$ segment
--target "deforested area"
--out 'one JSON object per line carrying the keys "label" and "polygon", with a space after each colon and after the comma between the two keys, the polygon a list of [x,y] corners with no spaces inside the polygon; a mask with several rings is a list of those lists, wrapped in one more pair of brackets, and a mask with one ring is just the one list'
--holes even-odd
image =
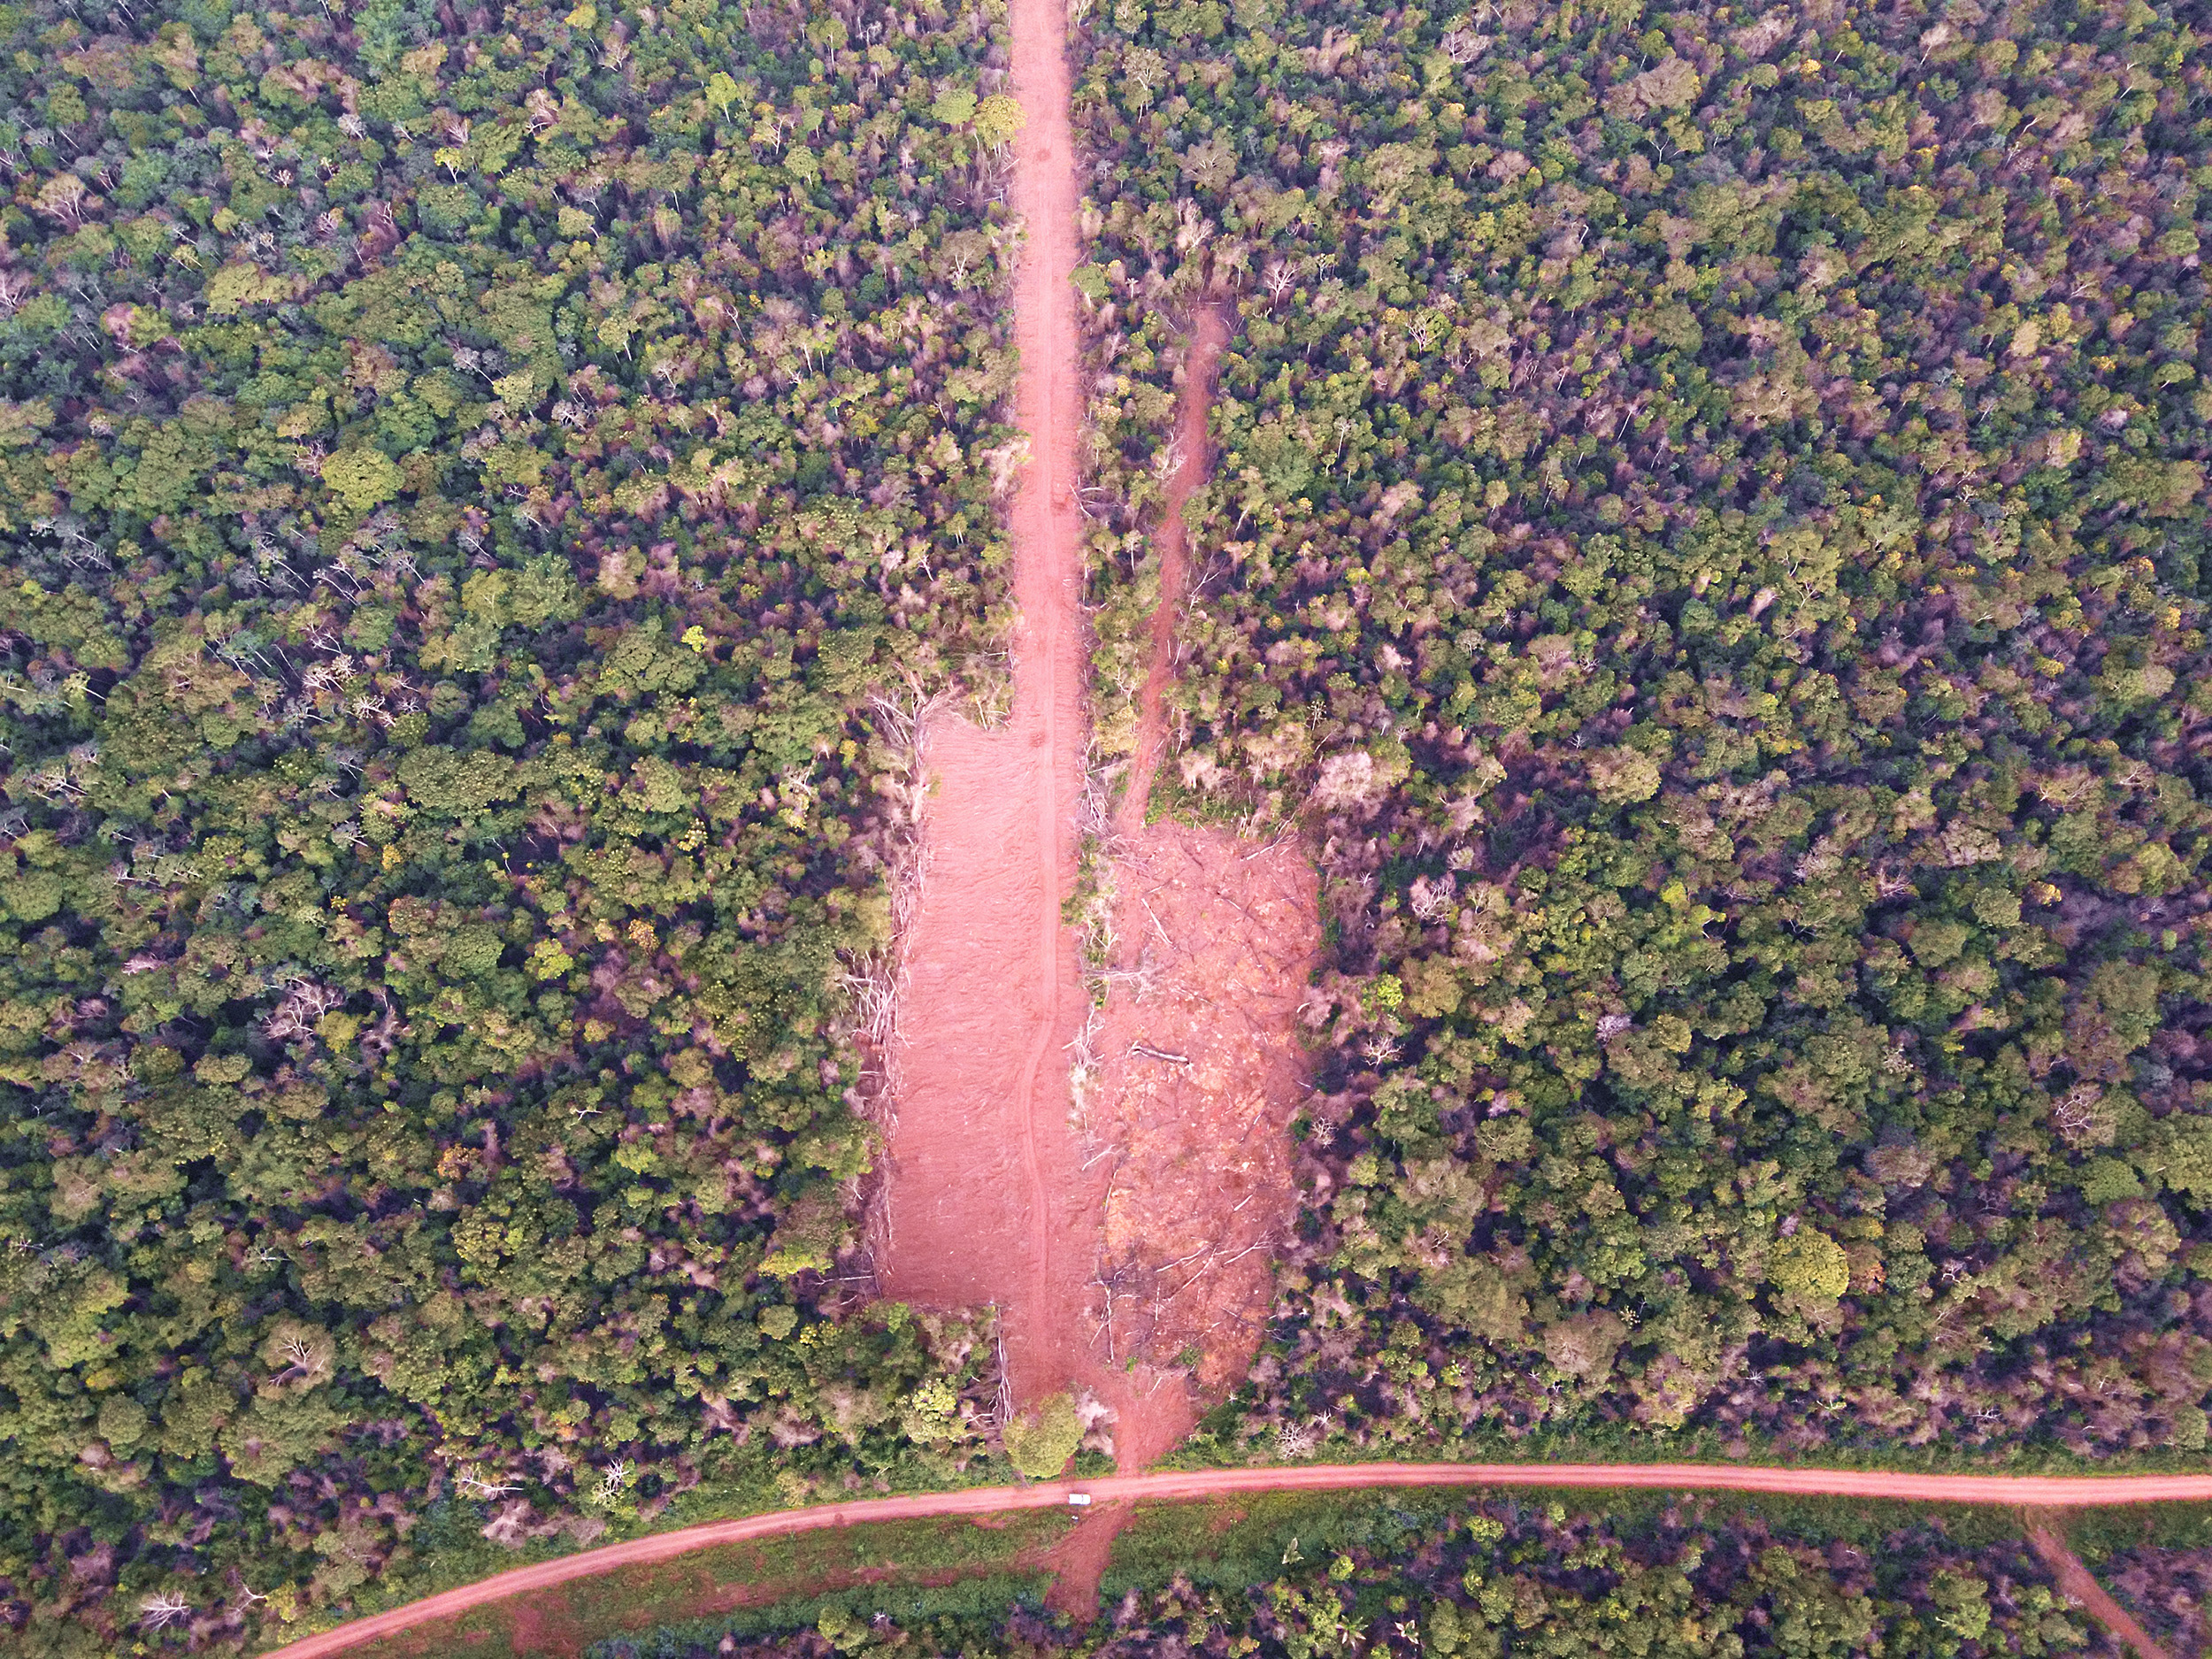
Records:
{"label": "deforested area", "polygon": [[2199,216],[2211,161],[2201,26],[2190,7],[2131,4],[1449,6],[1099,0],[1080,12],[1075,121],[1086,149],[1092,549],[1103,708],[1133,695],[1179,374],[1197,317],[1233,314],[1212,418],[1213,478],[1187,508],[1191,577],[1156,810],[1310,830],[1328,940],[1304,1016],[1319,1054],[1302,1143],[1306,1213],[1251,1387],[1209,1424],[1218,1455],[1586,1448],[2059,1461],[2201,1454],[2212,1368],[2212,1100],[2205,1054],[2206,429]]}
{"label": "deforested area", "polygon": [[980,1454],[995,1383],[980,1323],[864,1299],[869,1267],[852,1222],[871,1163],[869,1057],[853,1038],[890,959],[886,865],[904,857],[915,807],[907,722],[931,699],[996,696],[1008,613],[1001,499],[1018,455],[1007,419],[1004,38],[994,8],[837,4],[95,4],[0,5],[0,1614],[25,1654],[257,1649],[338,1615],[713,1502],[772,1507],[858,1479],[940,1485]]}

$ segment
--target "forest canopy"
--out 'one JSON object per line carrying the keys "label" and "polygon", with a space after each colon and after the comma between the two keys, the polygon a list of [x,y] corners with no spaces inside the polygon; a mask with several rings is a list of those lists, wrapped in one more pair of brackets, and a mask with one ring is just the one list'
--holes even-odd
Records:
{"label": "forest canopy", "polygon": [[[998,2],[457,1],[0,5],[0,1618],[27,1654],[257,1647],[503,1560],[699,1511],[1005,1473],[985,1325],[877,1300],[858,1217],[875,1161],[865,1027],[895,971],[890,889],[921,803],[917,710],[1002,695],[1012,428],[1006,148],[1018,130]],[[1259,1364],[1191,1454],[1240,1460],[1557,1448],[2021,1463],[2199,1457],[2212,1442],[2212,926],[2203,206],[2212,172],[2203,36],[2177,0],[1402,6],[1348,0],[1094,0],[1072,8],[1088,391],[1085,489],[1099,757],[1130,752],[1184,345],[1202,307],[1229,322],[1157,810],[1306,836],[1323,872],[1326,957],[1305,1004],[1315,1085],[1299,1124],[1304,1202]],[[1456,1655],[1586,1649],[1625,1621],[1694,1650],[2074,1651],[2086,1638],[2018,1549],[1923,1529],[1849,1548],[1678,1514],[1634,1533],[1545,1508],[1341,1546],[1218,1584],[1135,1585],[1102,1645],[1313,1656],[1362,1640]],[[841,1616],[791,1641],[819,1658],[902,1640]],[[1065,1632],[954,1624],[914,1641],[1050,1646]],[[2198,1569],[2147,1555],[2123,1567],[2162,1591]],[[1014,1448],[1043,1468],[1070,1425],[1039,1422]]]}
{"label": "forest canopy", "polygon": [[35,1653],[108,1655],[134,1641],[240,1648],[506,1548],[566,1547],[664,1513],[693,1487],[776,1505],[848,1477],[941,1484],[983,1451],[977,1333],[964,1320],[865,1302],[849,1214],[872,1157],[853,1012],[889,945],[882,871],[911,829],[915,703],[961,687],[987,695],[1005,618],[998,498],[1010,479],[1003,277],[1014,234],[995,187],[1003,52],[991,11],[937,6],[641,4],[87,7],[37,2],[0,7],[0,1612]]}
{"label": "forest canopy", "polygon": [[1331,946],[1307,1013],[1323,1056],[1304,1136],[1307,1213],[1252,1388],[1212,1425],[1224,1455],[1544,1445],[2067,1456],[2202,1453],[2212,1374],[2212,1055],[2207,1055],[2207,428],[2200,230],[2212,158],[2202,27],[2186,5],[2041,4],[1409,5],[1117,1],[1085,12],[1075,118],[1094,162],[1084,211],[1101,741],[1125,753],[1184,342],[1201,307],[1228,316],[1210,482],[1187,510],[1198,587],[1179,623],[1175,760],[1156,808],[1314,833]]}

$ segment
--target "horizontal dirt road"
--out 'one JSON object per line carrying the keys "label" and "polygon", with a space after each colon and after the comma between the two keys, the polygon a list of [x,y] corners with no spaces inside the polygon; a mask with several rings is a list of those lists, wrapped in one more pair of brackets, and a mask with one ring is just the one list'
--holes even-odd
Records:
{"label": "horizontal dirt road", "polygon": [[1105,1502],[1199,1500],[1267,1492],[1463,1486],[1701,1490],[2049,1508],[2212,1500],[2212,1474],[2100,1477],[1942,1475],[1687,1464],[1528,1464],[1376,1463],[1173,1471],[862,1500],[712,1523],[602,1548],[494,1576],[272,1650],[268,1659],[312,1659],[503,1599],[622,1567],[659,1562],[700,1548],[825,1527],[1058,1507],[1078,1492]]}

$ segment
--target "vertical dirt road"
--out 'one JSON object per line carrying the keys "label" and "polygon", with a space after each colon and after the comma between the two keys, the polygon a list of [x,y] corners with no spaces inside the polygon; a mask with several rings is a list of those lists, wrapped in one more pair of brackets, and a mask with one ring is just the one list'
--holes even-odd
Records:
{"label": "vertical dirt road", "polygon": [[1189,588],[1188,531],[1182,516],[1193,492],[1204,481],[1210,464],[1209,419],[1213,384],[1228,331],[1221,311],[1208,306],[1198,312],[1186,357],[1175,436],[1182,458],[1168,484],[1156,543],[1160,563],[1158,603],[1150,622],[1148,672],[1139,695],[1136,748],[1116,813],[1116,828],[1124,836],[1134,835],[1144,825],[1147,806],[1166,741],[1165,694],[1174,677],[1174,625]]}
{"label": "vertical dirt road", "polygon": [[1072,886],[1083,728],[1080,521],[1074,497],[1080,398],[1074,290],[1076,204],[1063,0],[1012,0],[1012,91],[1027,119],[1016,144],[1012,203],[1027,227],[1013,296],[1020,365],[1016,413],[1031,447],[1012,509],[1013,586],[1019,615],[1014,643],[1014,705],[1009,726],[988,733],[950,718],[933,724],[925,739],[933,788],[924,819],[927,875],[905,955],[902,1071],[886,1199],[887,1293],[938,1306],[999,1304],[1015,1397],[1029,1401],[1072,1383],[1084,1364],[1083,1288],[1092,1276],[1098,1219],[1068,1125],[1068,1045],[1084,1003],[1074,946],[1062,923],[1061,901]]}
{"label": "vertical dirt road", "polygon": [[[1188,580],[1182,507],[1205,477],[1210,388],[1227,326],[1211,309],[1198,316],[1177,424],[1183,454],[1159,534],[1164,581],[1141,710],[1138,763],[1121,804],[1118,933],[1133,941],[1103,1018],[1093,1139],[1079,1146],[1071,1123],[1071,1047],[1089,1004],[1061,903],[1073,887],[1086,723],[1081,523],[1075,495],[1082,400],[1073,271],[1079,257],[1064,0],[1011,0],[1012,88],[1027,120],[1017,143],[1012,195],[1027,234],[1016,277],[1017,414],[1031,449],[1011,512],[1017,626],[1012,718],[998,732],[945,718],[926,733],[925,885],[905,948],[902,1051],[879,1259],[887,1294],[937,1307],[999,1305],[1011,1389],[1018,1405],[1073,1386],[1107,1406],[1122,1467],[1134,1470],[1166,1453],[1194,1423],[1199,1394],[1218,1394],[1248,1365],[1268,1305],[1272,1249],[1294,1205],[1287,1136],[1303,1067],[1291,1028],[1317,934],[1313,876],[1294,844],[1253,850],[1223,830],[1142,825],[1144,803],[1169,738],[1164,716],[1176,619]],[[1145,1056],[1171,1042],[1176,1064]]]}

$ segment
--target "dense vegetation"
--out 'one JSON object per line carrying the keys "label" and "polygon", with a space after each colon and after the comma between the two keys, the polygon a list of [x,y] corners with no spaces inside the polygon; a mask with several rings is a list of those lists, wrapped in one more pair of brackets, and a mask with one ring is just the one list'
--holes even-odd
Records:
{"label": "dense vegetation", "polygon": [[[866,1297],[849,1217],[871,1156],[855,1022],[879,1002],[895,865],[914,812],[910,710],[941,691],[989,695],[1003,632],[1007,222],[999,11],[846,1],[134,7],[18,0],[0,15],[0,1613],[37,1654],[249,1643],[458,1569],[471,1544],[552,1548],[731,1488],[790,1502],[840,1482],[950,1481],[983,1451],[978,1332]],[[2212,1432],[2212,963],[2200,196],[2212,184],[2203,48],[2173,1],[1724,7],[1096,0],[1079,14],[1078,119],[1090,149],[1094,530],[1103,753],[1124,751],[1179,340],[1198,305],[1233,311],[1166,793],[1188,810],[1312,827],[1327,879],[1332,955],[1307,1012],[1327,1053],[1304,1133],[1310,1200],[1271,1349],[1222,1433],[1241,1453],[1594,1432],[1791,1448],[2200,1453]],[[1361,1629],[1447,1654],[1587,1648],[1589,1620],[1690,1619],[1702,1650],[1890,1640],[1900,1652],[2060,1651],[2079,1636],[2014,1550],[1902,1532],[1861,1556],[1678,1517],[1633,1534],[1519,1511],[1390,1553],[1356,1540],[1271,1588],[1147,1587],[1101,1642],[1313,1653]],[[842,1652],[892,1640],[851,1623],[822,1634]]]}
{"label": "dense vegetation", "polygon": [[2115,1596],[2157,1640],[2175,1653],[2202,1653],[2212,1647],[2212,1617],[2208,1617],[2208,1602],[2212,1601],[2212,1549],[2144,1547],[2123,1550],[2098,1565],[2099,1575]]}
{"label": "dense vegetation", "polygon": [[2206,1448],[2212,1349],[2212,1053],[2206,1050],[2212,664],[2206,649],[2206,289],[2199,245],[2212,125],[2194,9],[2131,0],[1644,6],[1102,0],[1087,12],[1076,117],[1094,155],[1082,287],[1094,343],[1093,544],[1104,674],[1125,677],[1179,348],[1196,307],[1231,309],[1213,481],[1191,509],[1202,587],[1183,626],[1176,795],[1186,808],[1264,823],[1302,813],[1319,841],[1332,954],[1308,1012],[1327,1049],[1307,1140],[1310,1214],[1237,1444],[1408,1444],[1585,1430],[1631,1447],[1683,1433],[1729,1447],[2024,1448],[2094,1456]]}
{"label": "dense vegetation", "polygon": [[410,1583],[411,1531],[518,1545],[650,1517],[700,1482],[749,1484],[771,1502],[849,1475],[944,1482],[979,1445],[961,1393],[979,1370],[960,1321],[855,1304],[846,1206],[869,1158],[845,981],[879,964],[889,930],[881,877],[913,805],[901,703],[988,679],[1002,610],[995,498],[1008,477],[999,154],[1010,127],[993,12],[938,5],[641,4],[81,6],[31,0],[0,13],[0,1609],[30,1653],[227,1642]]}
{"label": "dense vegetation", "polygon": [[2076,1514],[2069,1528],[2076,1552],[2109,1592],[2170,1654],[2212,1652],[2212,1509],[2200,1505],[2177,1505],[2135,1511],[2105,1510]]}
{"label": "dense vegetation", "polygon": [[1454,1659],[1621,1654],[1659,1659],[1770,1655],[1809,1659],[1879,1654],[1939,1659],[2117,1654],[2123,1651],[2055,1591],[2045,1571],[1995,1517],[1955,1516],[1947,1525],[1890,1517],[1839,1533],[1815,1520],[1657,1506],[1608,1519],[1545,1503],[1317,1507],[1263,1502],[1257,1512],[1177,1509],[1139,1516],[1133,1534],[1118,1540],[1105,1584],[1108,1617],[1085,1628],[1044,1617],[1033,1604],[991,1605],[979,1595],[926,1603],[913,1589],[887,1586],[602,1641],[593,1659],[695,1659],[732,1652],[765,1659],[833,1659],[833,1655],[1020,1655],[1025,1659],[1321,1658],[1358,1653]]}

